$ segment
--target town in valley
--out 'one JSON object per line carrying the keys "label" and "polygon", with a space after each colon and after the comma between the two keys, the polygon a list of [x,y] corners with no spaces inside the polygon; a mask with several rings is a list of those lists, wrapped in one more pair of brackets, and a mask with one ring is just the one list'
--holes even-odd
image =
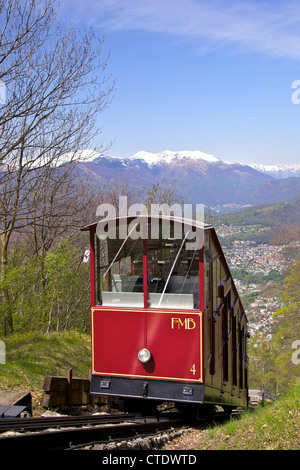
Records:
{"label": "town in valley", "polygon": [[[249,322],[249,332],[251,336],[257,334],[262,338],[270,338],[278,320],[274,316],[275,312],[283,306],[278,292],[281,292],[284,278],[289,274],[289,269],[295,260],[296,254],[299,250],[300,242],[294,241],[287,244],[272,244],[266,241],[260,243],[256,241],[262,233],[269,229],[265,227],[240,226],[223,223],[217,226],[217,232],[236,285],[243,302]],[[256,237],[252,237],[255,231]]]}

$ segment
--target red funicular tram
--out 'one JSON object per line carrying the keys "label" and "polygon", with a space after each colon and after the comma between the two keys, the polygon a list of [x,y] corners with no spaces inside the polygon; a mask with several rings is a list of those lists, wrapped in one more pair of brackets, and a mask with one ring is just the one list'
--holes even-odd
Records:
{"label": "red funicular tram", "polygon": [[[199,410],[205,404],[219,404],[225,408],[246,407],[248,398],[246,341],[247,331],[247,319],[215,231],[212,226],[194,221],[184,221],[184,229],[180,234],[176,218],[161,216],[155,218],[146,216],[132,217],[115,218],[104,237],[98,222],[81,229],[90,233],[92,361],[91,393],[119,397],[123,403],[137,406],[169,401],[175,402],[179,407],[185,403],[198,405]],[[189,236],[198,229],[203,242],[192,243]]]}

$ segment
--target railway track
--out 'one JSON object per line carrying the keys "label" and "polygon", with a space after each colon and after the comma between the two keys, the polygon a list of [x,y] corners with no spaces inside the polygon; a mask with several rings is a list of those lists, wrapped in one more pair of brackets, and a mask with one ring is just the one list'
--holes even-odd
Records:
{"label": "railway track", "polygon": [[133,414],[121,414],[119,415],[94,415],[71,417],[37,418],[3,419],[0,422],[0,449],[11,450],[35,449],[42,450],[64,450],[77,448],[81,446],[91,445],[97,443],[107,443],[114,440],[125,439],[131,439],[135,437],[147,435],[180,427],[184,424],[183,420],[177,415],[172,416],[146,417],[137,416]]}

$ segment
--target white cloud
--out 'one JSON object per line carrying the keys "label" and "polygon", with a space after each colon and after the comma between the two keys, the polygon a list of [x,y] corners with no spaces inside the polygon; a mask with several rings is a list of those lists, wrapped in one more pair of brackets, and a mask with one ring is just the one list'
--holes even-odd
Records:
{"label": "white cloud", "polygon": [[161,32],[201,41],[201,47],[203,47],[203,41],[208,41],[210,46],[215,45],[232,45],[281,57],[300,58],[300,3],[296,0],[278,1],[258,0],[254,1],[246,0],[175,0],[88,0],[84,2],[77,0],[72,0],[68,6],[81,22],[86,21],[110,30],[139,30],[151,32]]}

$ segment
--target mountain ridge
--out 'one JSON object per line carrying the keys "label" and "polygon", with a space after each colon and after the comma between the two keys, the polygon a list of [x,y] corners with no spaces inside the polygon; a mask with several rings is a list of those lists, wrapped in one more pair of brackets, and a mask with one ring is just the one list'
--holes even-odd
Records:
{"label": "mountain ridge", "polygon": [[275,178],[279,179],[288,177],[293,176],[299,177],[300,175],[300,163],[290,164],[275,163],[273,164],[260,164],[252,163],[248,165],[263,173],[265,173],[275,177]]}
{"label": "mountain ridge", "polygon": [[126,181],[138,191],[164,180],[165,182],[175,184],[180,195],[184,197],[187,202],[201,202],[211,207],[216,205],[233,204],[243,205],[248,204],[254,205],[264,203],[278,202],[295,199],[300,193],[300,177],[292,177],[279,179],[269,174],[258,170],[250,165],[223,161],[219,157],[199,151],[175,151],[165,150],[156,154],[144,151],[140,151],[133,155],[125,158],[94,153],[88,158],[83,158],[79,165],[80,169],[90,178],[108,183],[119,181]]}

